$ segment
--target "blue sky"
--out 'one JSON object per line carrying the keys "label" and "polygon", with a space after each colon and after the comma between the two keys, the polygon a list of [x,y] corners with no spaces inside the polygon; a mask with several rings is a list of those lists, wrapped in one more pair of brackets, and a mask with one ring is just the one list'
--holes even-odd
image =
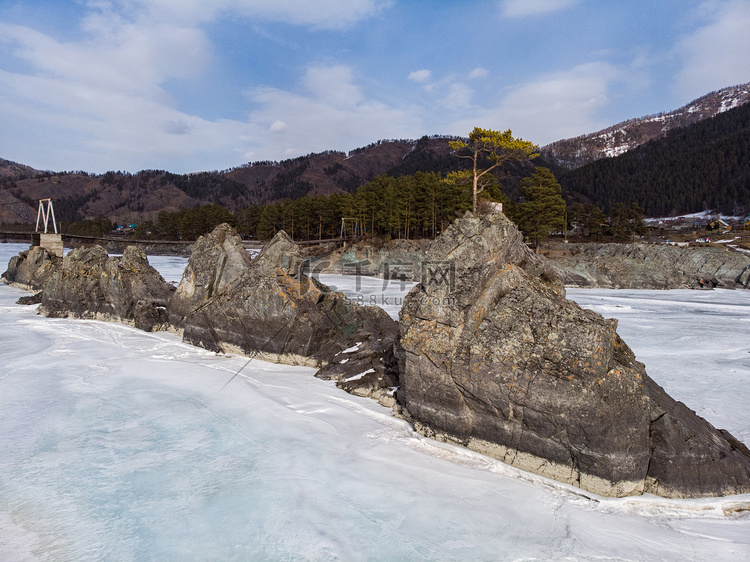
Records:
{"label": "blue sky", "polygon": [[466,135],[475,126],[506,130],[540,145],[594,131],[629,118],[671,110],[715,89],[750,81],[750,0],[486,0],[211,0],[0,0],[0,156],[41,169],[90,171],[160,169],[178,172],[223,169],[257,160],[277,160],[330,149],[347,151],[380,139],[413,138],[436,134]]}

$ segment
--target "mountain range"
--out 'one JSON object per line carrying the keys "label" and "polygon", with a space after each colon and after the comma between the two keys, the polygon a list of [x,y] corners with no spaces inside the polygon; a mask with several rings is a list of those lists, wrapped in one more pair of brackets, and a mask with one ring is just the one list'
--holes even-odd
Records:
{"label": "mountain range", "polygon": [[[36,170],[22,164],[0,159],[0,223],[27,223],[35,221],[38,199],[53,198],[59,220],[69,221],[106,216],[120,223],[154,220],[161,211],[172,211],[207,204],[219,204],[235,211],[246,207],[291,198],[351,192],[380,174],[396,176],[423,171],[442,174],[459,169],[463,162],[452,156],[448,142],[455,137],[434,136],[413,140],[383,140],[349,152],[329,151],[278,162],[254,162],[228,170],[179,175],[160,170],[147,170],[136,173],[114,172],[94,176],[85,172],[53,172]],[[592,202],[606,209],[617,200],[639,203],[649,213],[662,213],[665,209],[697,211],[708,205],[742,207],[750,204],[744,193],[750,192],[750,162],[745,163],[744,144],[735,142],[745,126],[742,119],[732,125],[701,129],[699,141],[675,141],[675,131],[692,131],[698,125],[745,106],[750,99],[750,83],[712,92],[675,111],[629,120],[592,134],[554,142],[541,148],[541,156],[533,164],[551,167],[560,180],[569,201]],[[732,161],[726,164],[730,175],[710,174],[702,179],[700,186],[693,186],[690,197],[680,196],[680,185],[671,180],[668,188],[656,187],[666,194],[655,197],[650,182],[658,173],[642,173],[638,163],[646,160],[658,167],[660,162],[647,156],[655,150],[663,156],[665,142],[673,148],[667,149],[673,177],[681,177],[686,165],[674,143],[687,142],[691,147],[691,159],[700,151],[721,150],[724,156],[731,147]],[[504,190],[513,196],[519,179],[533,171],[532,164],[517,164],[505,168],[501,179]],[[721,182],[725,195],[713,198],[711,181]],[[627,174],[638,177],[639,186],[633,186]],[[637,151],[639,160],[632,160]]]}
{"label": "mountain range", "polygon": [[108,172],[102,175],[91,175],[84,172],[43,172],[6,160],[0,161],[0,223],[26,223],[35,221],[38,199],[52,198],[59,219],[68,222],[88,218],[107,216],[120,223],[154,220],[160,211],[172,211],[207,204],[219,204],[235,211],[246,207],[291,198],[350,192],[381,174],[397,176],[422,171],[448,172],[460,165],[452,155],[448,142],[452,137],[424,137],[418,140],[383,140],[349,152],[330,151],[278,162],[255,162],[228,170],[179,175],[160,170],[147,170],[132,174],[125,172]]}
{"label": "mountain range", "polygon": [[599,159],[576,169],[558,173],[557,177],[569,199],[584,203],[591,202],[608,212],[619,202],[629,205],[636,202],[648,216],[672,216],[710,210],[733,216],[746,216],[750,208],[750,102],[690,125],[669,130],[664,137],[646,142],[616,157]]}
{"label": "mountain range", "polygon": [[750,83],[720,89],[701,97],[674,111],[628,120],[596,132],[568,139],[556,141],[541,148],[541,152],[547,161],[564,169],[575,169],[602,158],[609,158],[621,155],[649,141],[665,137],[669,131],[689,126],[744,104],[750,101]]}

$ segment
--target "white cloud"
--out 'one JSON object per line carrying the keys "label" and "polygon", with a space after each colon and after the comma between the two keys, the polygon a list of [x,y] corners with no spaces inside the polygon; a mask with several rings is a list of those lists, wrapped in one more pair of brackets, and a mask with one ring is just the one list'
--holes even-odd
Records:
{"label": "white cloud", "polygon": [[289,126],[285,122],[280,120],[275,120],[271,125],[268,130],[271,133],[281,133],[287,130]]}
{"label": "white cloud", "polygon": [[463,83],[455,83],[449,84],[446,95],[439,103],[447,109],[454,110],[466,108],[470,106],[474,91]]}
{"label": "white cloud", "polygon": [[565,9],[577,4],[580,0],[502,0],[501,5],[501,9],[504,16],[510,18],[516,18],[541,15]]}
{"label": "white cloud", "polygon": [[431,76],[431,71],[426,69],[414,71],[408,75],[408,80],[418,83],[424,83],[428,82]]}
{"label": "white cloud", "polygon": [[[206,155],[227,145],[218,135],[206,138],[209,122],[175,110],[162,86],[168,79],[196,77],[212,59],[212,46],[202,30],[156,21],[131,21],[104,5],[104,9],[89,13],[81,22],[81,32],[74,40],[60,41],[28,27],[0,23],[0,43],[7,53],[23,64],[21,73],[3,72],[0,81],[0,121],[8,124],[0,141],[0,153],[18,155],[25,161],[42,168],[102,171],[109,169],[132,169],[134,165],[145,167],[163,167],[168,161],[186,169],[199,153],[204,142],[210,146]],[[226,122],[219,127],[227,132]]]}
{"label": "white cloud", "polygon": [[682,99],[688,100],[716,89],[750,81],[750,11],[750,2],[746,0],[735,0],[718,3],[707,3],[702,6],[703,12],[709,12],[707,24],[691,35],[685,37],[676,45],[675,52],[682,61],[682,68],[677,77],[676,86]]}
{"label": "white cloud", "polygon": [[[351,69],[342,66],[310,67],[300,81],[310,94],[298,97],[283,91],[278,102],[267,103],[258,97],[261,108],[252,114],[257,120],[206,119],[177,110],[163,86],[168,80],[197,78],[212,60],[214,48],[198,24],[228,14],[323,28],[338,28],[351,25],[390,4],[381,0],[325,0],[318,2],[279,0],[274,2],[223,0],[212,2],[193,0],[113,0],[109,2],[88,2],[89,12],[81,22],[81,32],[75,39],[62,41],[28,27],[0,23],[0,49],[23,64],[19,73],[0,70],[0,122],[4,123],[0,146],[1,155],[44,169],[85,169],[96,173],[112,169],[167,168],[174,171],[190,171],[237,165],[248,150],[256,150],[261,158],[275,159],[286,151],[303,153],[345,143],[368,144],[374,135],[389,136],[414,121],[407,114],[365,98],[360,87],[354,83]],[[289,138],[291,128],[296,136]]]}
{"label": "white cloud", "polygon": [[[271,2],[266,0],[134,0],[139,5],[153,17],[163,18],[167,21],[194,22],[210,21],[227,14],[263,20],[308,26],[324,29],[339,29],[349,27],[366,18],[373,16],[392,5],[392,0],[317,0],[313,3],[309,0],[275,0]],[[128,5],[127,0],[123,2]]]}
{"label": "white cloud", "polygon": [[189,171],[214,168],[217,161],[232,164],[233,141],[241,134],[242,124],[228,121],[211,122],[174,110],[155,99],[125,91],[120,93],[110,89],[102,90],[52,77],[43,78],[0,72],[0,114],[4,124],[4,134],[0,139],[0,154],[21,154],[20,160],[35,167],[54,170],[79,169],[101,172],[111,169],[171,168],[175,171]]}
{"label": "white cloud", "polygon": [[[266,87],[253,89],[249,92],[252,102],[260,108],[251,113],[245,136],[247,147],[244,153],[255,159],[276,159],[279,154],[291,156],[332,149],[347,150],[368,144],[374,140],[386,138],[417,138],[425,132],[415,109],[391,107],[379,101],[365,98],[359,86],[354,83],[351,70],[341,66],[325,67],[315,66],[307,70],[301,81],[307,92],[299,93]],[[281,121],[290,125],[273,135],[265,133],[274,121]]]}
{"label": "white cloud", "polygon": [[342,107],[352,107],[358,104],[363,98],[360,87],[353,83],[353,77],[351,69],[345,66],[338,65],[329,67],[315,66],[308,69],[303,79],[303,85],[317,98],[325,103]]}
{"label": "white cloud", "polygon": [[468,74],[468,78],[473,80],[475,79],[479,79],[487,77],[489,73],[487,69],[480,67],[474,69]]}
{"label": "white cloud", "polygon": [[83,84],[112,87],[120,91],[154,92],[155,85],[172,78],[184,78],[199,73],[210,59],[211,45],[203,33],[198,29],[180,28],[166,25],[142,26],[97,16],[88,19],[84,25],[89,34],[77,42],[60,42],[31,28],[0,23],[0,34],[5,42],[11,44],[16,56],[25,60],[33,66],[37,73]]}
{"label": "white cloud", "polygon": [[177,135],[182,135],[189,134],[193,129],[191,125],[187,123],[185,119],[180,119],[173,121],[167,121],[164,125],[164,131],[170,134]]}
{"label": "white cloud", "polygon": [[514,134],[541,145],[552,141],[594,131],[609,124],[600,122],[597,117],[597,112],[608,104],[613,84],[624,79],[626,75],[622,70],[606,63],[587,63],[569,70],[542,77],[536,81],[520,85],[510,90],[496,107],[474,111],[474,116],[455,122],[450,129],[452,134],[465,134],[476,125],[499,130],[512,129]]}

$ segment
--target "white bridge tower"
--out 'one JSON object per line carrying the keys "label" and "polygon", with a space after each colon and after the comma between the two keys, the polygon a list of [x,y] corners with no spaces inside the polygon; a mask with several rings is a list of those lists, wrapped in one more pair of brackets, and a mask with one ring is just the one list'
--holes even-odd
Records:
{"label": "white bridge tower", "polygon": [[[35,231],[32,235],[32,246],[41,246],[59,257],[63,257],[63,245],[61,235],[58,231],[51,199],[43,199],[39,201],[38,213]],[[49,233],[50,219],[52,228],[55,233]],[[43,227],[43,231],[39,229]]]}

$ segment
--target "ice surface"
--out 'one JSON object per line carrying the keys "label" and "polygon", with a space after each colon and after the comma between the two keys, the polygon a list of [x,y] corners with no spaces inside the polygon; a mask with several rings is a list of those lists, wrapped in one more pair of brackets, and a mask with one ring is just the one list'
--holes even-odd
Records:
{"label": "ice surface", "polygon": [[334,290],[342,291],[351,299],[359,304],[369,306],[378,306],[384,309],[393,318],[398,320],[398,314],[403,303],[403,299],[410,289],[414,287],[417,283],[392,279],[386,280],[374,277],[364,276],[321,274],[317,276],[321,282],[328,285]]}
{"label": "ice surface", "polygon": [[180,281],[183,273],[187,264],[187,258],[174,256],[148,256],[149,263],[159,272],[166,281],[176,286]]}
{"label": "ice surface", "polygon": [[[242,357],[217,355],[182,343],[174,333],[147,333],[115,323],[43,318],[33,308],[13,304],[23,291],[0,285],[0,560],[496,560],[500,559],[737,560],[750,558],[750,516],[724,516],[721,510],[739,499],[672,501],[649,497],[606,500],[516,469],[466,450],[422,438],[376,402],[344,393],[331,382],[313,378],[313,369],[275,365]],[[691,407],[715,410],[713,421],[748,440],[750,425],[742,398],[747,396],[750,291],[569,291],[572,297],[593,308],[606,306],[605,316],[618,315],[618,305],[630,307],[621,317],[620,331],[656,380]],[[0,265],[24,247],[0,243]],[[351,278],[339,279],[341,288],[353,294],[366,290]],[[222,391],[223,386],[242,367],[242,372]]]}

